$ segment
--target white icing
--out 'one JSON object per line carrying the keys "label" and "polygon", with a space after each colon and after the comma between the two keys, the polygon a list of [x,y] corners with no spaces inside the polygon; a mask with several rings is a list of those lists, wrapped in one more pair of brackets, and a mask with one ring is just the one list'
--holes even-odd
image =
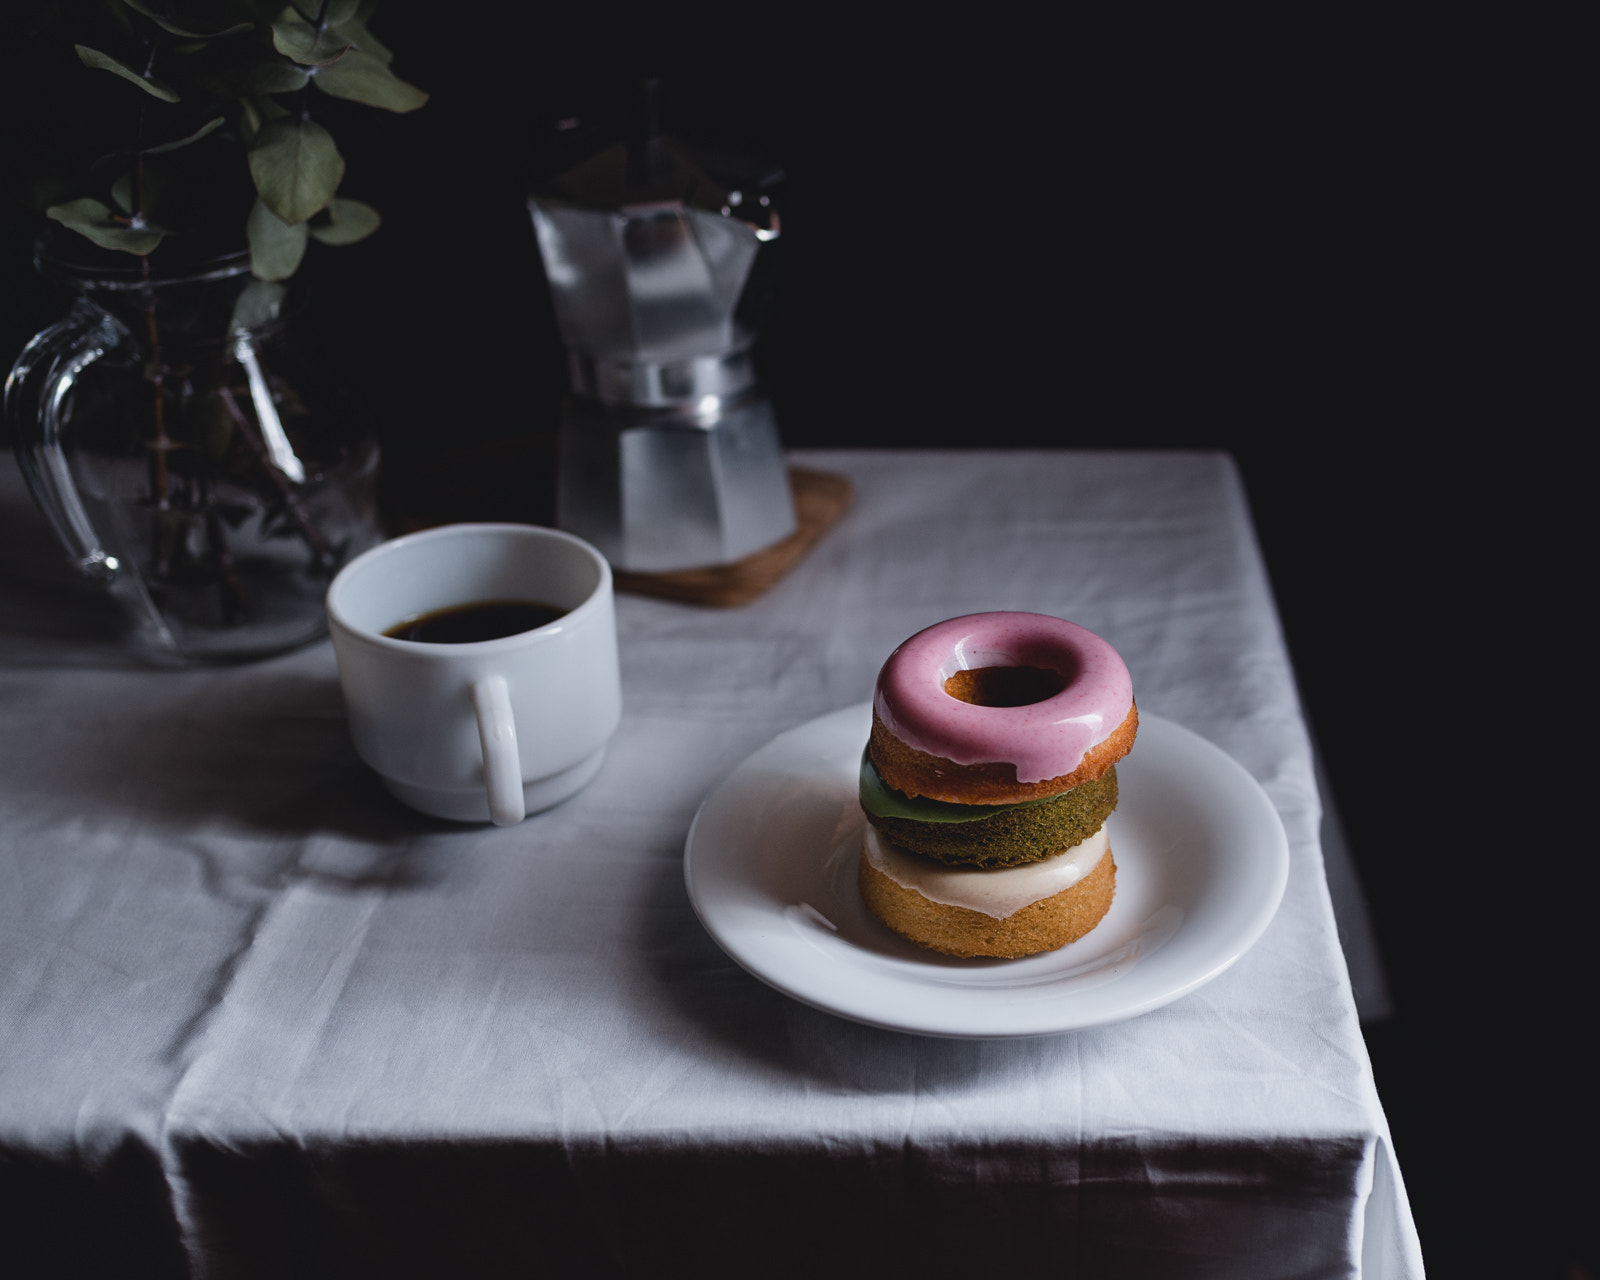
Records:
{"label": "white icing", "polygon": [[862,851],[871,866],[897,883],[937,903],[973,910],[1002,920],[1032,903],[1065,891],[1094,869],[1110,849],[1107,823],[1081,843],[1037,862],[993,870],[947,866],[911,852],[883,839],[876,828],[868,823]]}

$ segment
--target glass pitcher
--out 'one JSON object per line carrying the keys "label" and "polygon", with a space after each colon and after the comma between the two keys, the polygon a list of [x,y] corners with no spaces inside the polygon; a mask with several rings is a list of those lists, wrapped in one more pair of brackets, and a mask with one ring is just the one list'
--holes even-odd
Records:
{"label": "glass pitcher", "polygon": [[130,624],[128,643],[160,664],[243,660],[285,651],[325,634],[325,589],[342,564],[380,539],[376,500],[377,447],[370,433],[337,408],[330,389],[289,343],[286,286],[253,279],[245,253],[218,259],[181,273],[159,275],[144,258],[131,265],[85,265],[41,244],[35,260],[40,272],[68,286],[75,299],[67,318],[37,334],[18,358],[5,385],[5,412],[26,484],[79,572],[105,586],[122,606]]}

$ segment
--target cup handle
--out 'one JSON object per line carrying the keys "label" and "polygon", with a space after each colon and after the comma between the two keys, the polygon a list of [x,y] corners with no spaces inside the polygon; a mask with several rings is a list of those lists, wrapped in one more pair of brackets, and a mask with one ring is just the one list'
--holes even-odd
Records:
{"label": "cup handle", "polygon": [[506,679],[498,675],[492,675],[473,683],[472,690],[482,751],[486,789],[491,821],[498,826],[513,825],[522,821],[525,815],[524,795],[515,725]]}

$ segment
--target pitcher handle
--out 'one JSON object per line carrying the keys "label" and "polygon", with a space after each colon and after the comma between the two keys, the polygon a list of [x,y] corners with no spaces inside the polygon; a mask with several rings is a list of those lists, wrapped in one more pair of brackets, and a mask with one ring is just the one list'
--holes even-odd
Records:
{"label": "pitcher handle", "polygon": [[63,406],[80,372],[130,336],[118,321],[95,305],[80,299],[64,320],[41,331],[26,346],[12,368],[5,384],[4,410],[21,470],[31,493],[75,567],[87,578],[109,586],[124,572],[119,560],[103,548],[73,483],[61,437]]}

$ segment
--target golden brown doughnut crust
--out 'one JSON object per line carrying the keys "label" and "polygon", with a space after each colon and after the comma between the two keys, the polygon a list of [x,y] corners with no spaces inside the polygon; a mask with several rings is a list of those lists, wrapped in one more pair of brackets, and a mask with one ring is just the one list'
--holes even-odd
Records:
{"label": "golden brown doughnut crust", "polygon": [[1052,796],[1087,781],[1096,780],[1131,750],[1137,731],[1138,717],[1136,701],[1124,720],[1109,737],[1089,750],[1078,767],[1069,774],[1035,783],[1018,783],[1014,764],[997,762],[964,765],[914,749],[893,736],[879,719],[875,708],[870,743],[870,757],[886,783],[904,794],[964,804],[991,804],[1010,803]]}
{"label": "golden brown doughnut crust", "polygon": [[965,908],[937,903],[901,885],[872,866],[864,855],[859,859],[858,887],[869,909],[891,929],[915,943],[946,954],[965,957],[1019,958],[1059,948],[1084,936],[1100,923],[1111,905],[1115,889],[1115,864],[1109,848],[1094,869],[1076,884],[1055,895],[1030,904],[1002,920]]}

